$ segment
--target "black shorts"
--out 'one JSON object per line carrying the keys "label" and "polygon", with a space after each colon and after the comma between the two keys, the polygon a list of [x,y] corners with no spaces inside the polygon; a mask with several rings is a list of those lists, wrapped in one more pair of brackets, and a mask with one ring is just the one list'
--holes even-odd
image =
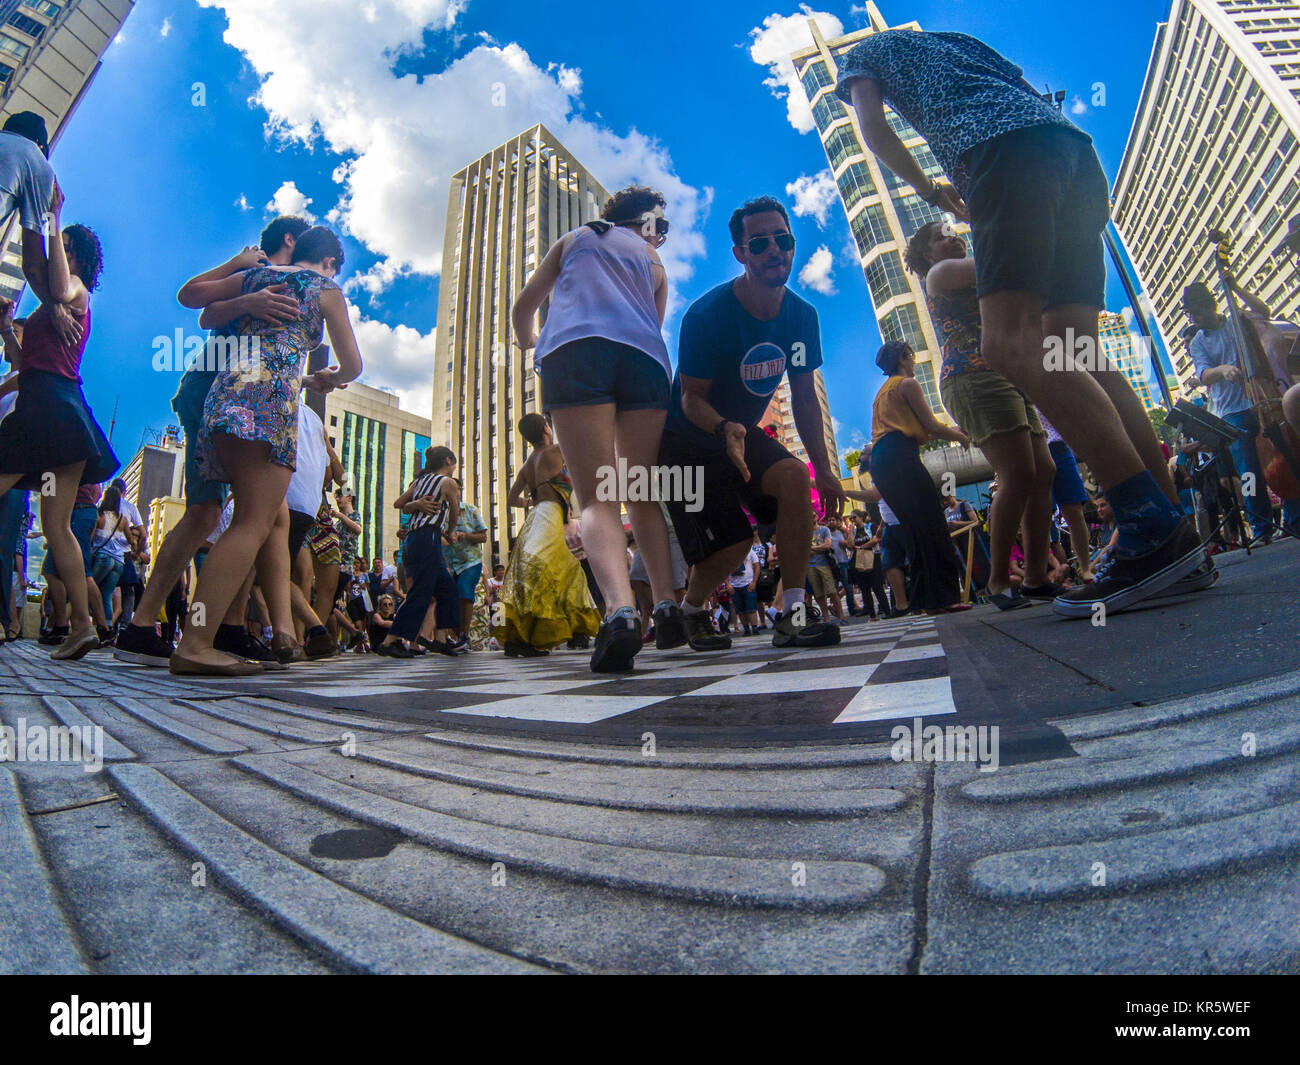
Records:
{"label": "black shorts", "polygon": [[660,363],[639,349],[600,337],[589,337],[565,343],[543,357],[540,367],[542,408],[544,412],[571,407],[605,404],[614,404],[617,410],[668,410],[670,385],[668,373]]}
{"label": "black shorts", "polygon": [[745,459],[750,475],[749,482],[743,481],[735,464],[723,453],[705,453],[695,444],[666,429],[663,434],[658,462],[661,467],[703,467],[701,510],[688,511],[689,501],[679,499],[665,500],[684,558],[688,564],[694,565],[724,548],[752,539],[753,527],[750,516],[760,525],[776,522],[777,500],[762,493],[759,487],[767,470],[785,459],[797,461],[781,444],[758,428],[751,428],[746,436]]}
{"label": "black shorts", "polygon": [[308,533],[316,522],[316,515],[289,510],[289,557],[291,566],[305,542]]}
{"label": "black shorts", "polygon": [[1109,186],[1090,139],[1059,126],[1039,125],[1009,132],[972,147],[963,158],[970,176],[964,193],[970,215],[979,297],[1001,291],[1036,291],[1043,296],[1045,308],[1069,304],[1104,307],[1105,265],[1102,235],[1109,218]]}

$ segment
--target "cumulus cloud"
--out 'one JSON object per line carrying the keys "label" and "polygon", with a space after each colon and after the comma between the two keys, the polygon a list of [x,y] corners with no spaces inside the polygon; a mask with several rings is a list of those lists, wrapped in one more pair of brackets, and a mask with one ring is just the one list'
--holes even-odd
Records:
{"label": "cumulus cloud", "polygon": [[234,203],[241,211],[248,211],[252,209],[252,206],[247,199],[245,195],[242,192]]}
{"label": "cumulus cloud", "polygon": [[264,209],[270,215],[295,215],[300,216],[311,222],[315,222],[315,216],[308,210],[313,200],[298,189],[294,181],[290,180],[282,183]]}
{"label": "cumulus cloud", "polygon": [[165,38],[169,36],[172,26],[170,17],[165,17],[160,27],[160,37]]}
{"label": "cumulus cloud", "polygon": [[834,261],[832,253],[825,244],[815,250],[798,273],[799,282],[805,287],[824,295],[834,295],[836,291],[833,275]]}
{"label": "cumulus cloud", "polygon": [[1075,95],[1070,105],[1070,112],[1075,116],[1084,114],[1089,110],[1088,106],[1079,95]]}
{"label": "cumulus cloud", "polygon": [[364,317],[358,308],[349,303],[349,313],[365,367],[360,382],[397,394],[402,408],[423,417],[429,417],[433,407],[431,371],[435,348],[435,330],[424,333],[405,325],[391,326],[383,322]]}
{"label": "cumulus cloud", "polygon": [[838,188],[832,173],[828,168],[815,175],[802,175],[793,182],[787,184],[785,188],[786,194],[794,198],[794,211],[797,216],[812,216],[817,220],[819,227],[825,227],[828,212],[838,200]]}
{"label": "cumulus cloud", "polygon": [[283,141],[325,149],[343,159],[333,174],[341,196],[324,215],[377,255],[382,264],[354,281],[354,288],[375,294],[394,278],[409,273],[431,276],[439,274],[450,176],[497,145],[540,122],[610,191],[634,181],[658,187],[668,200],[673,236],[661,251],[671,281],[684,279],[705,248],[699,229],[710,204],[711,190],[691,187],[676,174],[669,153],[656,139],[635,129],[621,135],[580,115],[581,71],[558,64],[540,65],[520,46],[479,35],[478,44],[439,72],[396,77],[393,62],[422,54],[426,29],[451,30],[467,0],[276,0],[198,0],[202,6],[222,9],[229,22],[223,39],[241,52],[261,80],[253,101],[267,112],[270,134]]}
{"label": "cumulus cloud", "polygon": [[788,16],[773,14],[764,19],[761,26],[751,29],[749,55],[755,63],[768,67],[770,76],[763,81],[776,98],[785,98],[789,123],[801,133],[812,132],[816,127],[807,98],[790,58],[792,53],[811,46],[814,42],[808,23],[809,18],[815,19],[824,38],[839,37],[843,32],[843,24],[837,16],[822,11],[814,11],[806,4],[800,4],[800,14]]}

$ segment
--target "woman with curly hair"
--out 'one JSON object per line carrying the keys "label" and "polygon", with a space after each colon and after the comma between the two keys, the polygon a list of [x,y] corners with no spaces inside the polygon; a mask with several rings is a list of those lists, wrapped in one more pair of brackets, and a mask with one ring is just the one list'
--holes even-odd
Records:
{"label": "woman with curly hair", "polygon": [[[91,330],[89,295],[97,286],[102,267],[102,251],[96,234],[84,225],[59,226],[63,194],[56,183],[51,203],[52,231],[62,238],[48,241],[48,299],[26,320],[19,361],[18,396],[14,411],[0,426],[0,494],[14,488],[40,490],[41,520],[49,551],[59,572],[70,577],[88,572],[83,551],[71,528],[71,518],[81,485],[93,487],[109,478],[120,465],[83,395],[79,370]],[[88,585],[84,579],[67,579],[71,632],[52,654],[55,659],[74,661],[99,645],[90,615]],[[63,307],[81,328],[80,340],[70,344],[55,327],[56,307]]]}
{"label": "woman with curly hair", "polygon": [[[642,643],[619,508],[625,505],[650,578],[660,649],[687,643],[686,627],[673,595],[673,573],[664,514],[656,499],[622,500],[596,486],[621,464],[644,477],[654,473],[670,395],[671,366],[661,330],[667,301],[667,277],[657,252],[668,232],[664,196],[645,186],[630,186],[610,197],[599,219],[570,232],[554,244],[517,299],[511,312],[517,346],[533,350],[543,409],[549,415],[577,495],[583,545],[608,610],[597,637],[590,668],[595,672],[628,671]],[[550,306],[540,337],[535,332],[535,314],[549,296]]]}

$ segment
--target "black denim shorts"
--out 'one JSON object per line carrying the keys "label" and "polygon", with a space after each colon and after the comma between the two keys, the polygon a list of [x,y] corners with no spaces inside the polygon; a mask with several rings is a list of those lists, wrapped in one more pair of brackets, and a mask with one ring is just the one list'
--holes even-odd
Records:
{"label": "black denim shorts", "polygon": [[600,337],[589,337],[565,343],[543,357],[539,373],[541,380],[541,405],[544,412],[571,407],[614,403],[617,410],[668,410],[670,390],[668,374],[660,363],[639,349]]}
{"label": "black denim shorts", "polygon": [[969,176],[964,194],[970,215],[979,297],[1001,291],[1036,291],[1043,296],[1045,308],[1071,304],[1104,307],[1105,265],[1102,235],[1109,218],[1109,186],[1090,139],[1060,126],[1042,125],[1011,131],[972,147],[963,157]]}

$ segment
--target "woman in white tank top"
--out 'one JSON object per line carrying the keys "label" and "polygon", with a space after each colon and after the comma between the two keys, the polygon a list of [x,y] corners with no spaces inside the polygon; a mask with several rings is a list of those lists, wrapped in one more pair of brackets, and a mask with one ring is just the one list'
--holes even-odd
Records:
{"label": "woman in white tank top", "polygon": [[[573,484],[581,516],[581,539],[609,612],[597,638],[591,666],[597,672],[629,670],[641,641],[620,513],[625,505],[651,582],[660,648],[687,643],[680,610],[673,598],[673,576],[664,514],[655,498],[624,499],[626,485],[652,485],[669,397],[671,366],[661,332],[667,300],[667,278],[656,250],[668,233],[664,196],[651,189],[633,185],[614,194],[602,210],[602,219],[570,232],[553,245],[514,303],[512,315],[516,343],[522,350],[535,349],[534,363],[541,380],[542,409],[549,414]],[[535,332],[536,314],[548,297],[551,303],[539,338]]]}

